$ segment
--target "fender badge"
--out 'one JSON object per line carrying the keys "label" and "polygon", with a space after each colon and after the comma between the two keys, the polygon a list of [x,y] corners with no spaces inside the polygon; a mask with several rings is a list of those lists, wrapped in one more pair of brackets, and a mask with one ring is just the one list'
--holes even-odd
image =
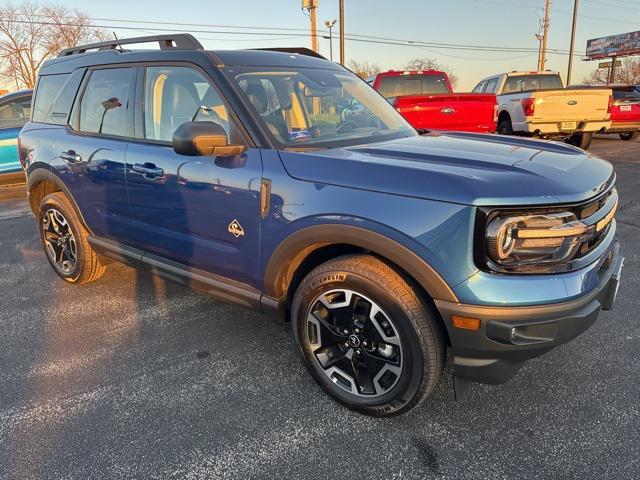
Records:
{"label": "fender badge", "polygon": [[245,235],[244,229],[236,219],[235,219],[229,224],[228,228],[228,232],[235,236],[237,238],[238,238]]}

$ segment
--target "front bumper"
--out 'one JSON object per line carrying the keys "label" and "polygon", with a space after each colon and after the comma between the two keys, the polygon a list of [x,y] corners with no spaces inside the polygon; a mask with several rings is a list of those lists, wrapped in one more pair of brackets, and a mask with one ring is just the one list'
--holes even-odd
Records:
{"label": "front bumper", "polygon": [[[594,323],[601,310],[610,310],[616,296],[624,259],[619,252],[619,246],[617,242],[607,256],[600,260],[598,268],[599,285],[587,294],[571,301],[553,304],[517,307],[489,307],[459,304],[435,300],[436,305],[446,324],[454,352],[454,376],[460,379],[492,384],[504,383],[513,377],[521,367],[524,361],[541,355],[555,347],[569,341],[585,331]],[[480,330],[468,330],[453,327],[452,316],[480,319]]]}

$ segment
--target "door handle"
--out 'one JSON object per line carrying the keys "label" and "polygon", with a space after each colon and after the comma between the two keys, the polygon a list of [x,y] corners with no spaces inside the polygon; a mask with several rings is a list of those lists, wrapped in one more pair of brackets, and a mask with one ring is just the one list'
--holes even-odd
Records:
{"label": "door handle", "polygon": [[446,114],[452,114],[456,112],[457,111],[453,108],[447,107],[441,109],[441,113]]}
{"label": "door handle", "polygon": [[152,163],[146,163],[142,164],[133,164],[132,171],[143,175],[147,178],[151,178],[160,177],[164,176],[164,170],[158,167]]}
{"label": "door handle", "polygon": [[79,155],[73,150],[69,150],[65,152],[63,152],[59,155],[62,160],[69,164],[77,164],[82,162],[82,157]]}

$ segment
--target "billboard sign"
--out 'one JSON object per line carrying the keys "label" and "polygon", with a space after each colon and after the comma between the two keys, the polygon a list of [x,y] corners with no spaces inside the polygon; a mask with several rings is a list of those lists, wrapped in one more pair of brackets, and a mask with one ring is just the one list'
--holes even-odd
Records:
{"label": "billboard sign", "polygon": [[587,41],[586,54],[589,60],[599,59],[616,56],[621,56],[640,55],[640,31],[636,31],[622,34],[592,39]]}

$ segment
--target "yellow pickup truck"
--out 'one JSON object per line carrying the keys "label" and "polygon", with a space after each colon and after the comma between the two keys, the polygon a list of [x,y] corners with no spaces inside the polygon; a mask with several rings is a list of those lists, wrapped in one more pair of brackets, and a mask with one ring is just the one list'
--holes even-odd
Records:
{"label": "yellow pickup truck", "polygon": [[585,150],[589,147],[594,133],[608,129],[611,125],[611,112],[613,101],[612,92],[610,88],[584,89],[566,89],[558,73],[550,71],[521,72],[516,71],[487,77],[474,88],[475,93],[495,93],[498,101],[498,134],[512,134],[564,140]]}

